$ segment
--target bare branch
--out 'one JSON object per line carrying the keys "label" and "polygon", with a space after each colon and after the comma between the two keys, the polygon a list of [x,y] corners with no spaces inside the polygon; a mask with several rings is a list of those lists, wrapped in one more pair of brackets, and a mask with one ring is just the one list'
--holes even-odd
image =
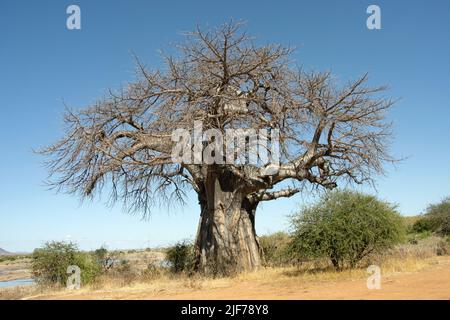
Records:
{"label": "bare branch", "polygon": [[223,170],[241,181],[243,190],[250,196],[258,193],[260,202],[294,195],[298,189],[266,192],[282,181],[291,180],[310,183],[327,188],[334,188],[342,178],[358,183],[372,180],[375,175],[383,173],[384,162],[394,161],[387,151],[391,136],[389,124],[385,122],[385,114],[393,104],[392,100],[381,96],[386,87],[369,87],[367,75],[341,87],[336,84],[329,72],[305,72],[294,68],[290,58],[293,49],[276,45],[256,46],[252,40],[241,28],[241,24],[227,24],[214,30],[204,31],[199,28],[187,35],[187,42],[178,46],[179,55],[164,57],[165,67],[160,70],[150,70],[136,57],[136,80],[117,92],[113,92],[90,107],[77,111],[67,111],[65,117],[65,136],[59,141],[41,152],[48,157],[49,183],[52,187],[86,197],[106,187],[110,190],[112,200],[122,200],[132,209],[147,212],[157,199],[182,199],[185,188],[192,188],[199,194],[205,191],[204,185],[212,166],[195,164],[179,164],[171,162],[172,136],[174,130],[182,128],[192,132],[195,121],[202,120],[204,130],[215,129],[223,133],[228,129],[254,129],[279,130],[281,159],[279,171],[272,175],[264,174],[266,163],[255,166],[227,164],[220,166]]}

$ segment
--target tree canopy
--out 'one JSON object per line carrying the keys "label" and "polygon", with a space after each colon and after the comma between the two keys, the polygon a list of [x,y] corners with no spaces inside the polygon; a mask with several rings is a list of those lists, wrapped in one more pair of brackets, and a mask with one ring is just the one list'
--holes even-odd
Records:
{"label": "tree canopy", "polygon": [[[126,201],[131,209],[147,212],[157,195],[182,197],[187,184],[199,192],[205,178],[204,165],[173,163],[171,159],[171,133],[178,128],[192,129],[195,120],[202,120],[204,129],[249,128],[279,129],[281,146],[281,165],[278,173],[270,177],[261,174],[261,168],[247,171],[244,165],[225,165],[230,172],[245,178],[252,195],[264,201],[295,193],[297,188],[276,193],[265,192],[280,182],[289,179],[321,185],[333,189],[338,178],[343,177],[359,183],[370,180],[374,172],[382,172],[382,162],[392,160],[387,151],[390,135],[389,124],[384,121],[386,111],[392,104],[392,100],[378,95],[386,87],[366,87],[367,74],[339,89],[329,72],[306,72],[292,63],[292,49],[277,45],[257,46],[238,24],[231,23],[209,31],[196,30],[186,34],[187,41],[177,46],[179,55],[164,56],[165,68],[151,71],[137,61],[137,79],[118,92],[109,92],[108,96],[85,109],[66,112],[64,120],[66,126],[65,135],[60,141],[42,151],[49,156],[50,185],[84,196],[89,196],[109,182],[112,198]],[[227,104],[244,101],[244,110],[226,109]]]}

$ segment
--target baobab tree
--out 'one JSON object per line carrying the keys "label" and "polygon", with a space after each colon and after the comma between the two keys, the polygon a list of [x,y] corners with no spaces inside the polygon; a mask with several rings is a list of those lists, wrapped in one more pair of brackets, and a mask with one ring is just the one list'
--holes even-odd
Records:
{"label": "baobab tree", "polygon": [[[112,201],[123,201],[128,210],[148,214],[156,203],[184,200],[190,187],[198,196],[200,216],[196,243],[196,270],[211,274],[225,274],[235,271],[252,270],[261,266],[262,256],[255,230],[255,218],[258,205],[262,202],[295,195],[307,186],[332,189],[341,181],[360,183],[373,181],[374,174],[382,173],[385,162],[392,160],[388,152],[390,126],[385,119],[385,113],[393,104],[392,100],[383,96],[384,87],[368,87],[366,75],[340,87],[329,72],[306,72],[292,62],[292,49],[279,45],[256,45],[239,24],[229,23],[215,29],[205,31],[199,28],[186,35],[186,41],[178,46],[177,54],[164,56],[165,68],[151,71],[137,59],[135,81],[84,109],[65,112],[65,134],[61,140],[43,150],[49,170],[49,183],[57,189],[88,198],[107,189]],[[273,170],[267,170],[271,163],[207,163],[200,161],[173,161],[174,131],[182,129],[192,132],[196,121],[201,121],[203,130],[213,129],[224,134],[227,129],[263,129],[269,132],[277,131],[279,165]]]}

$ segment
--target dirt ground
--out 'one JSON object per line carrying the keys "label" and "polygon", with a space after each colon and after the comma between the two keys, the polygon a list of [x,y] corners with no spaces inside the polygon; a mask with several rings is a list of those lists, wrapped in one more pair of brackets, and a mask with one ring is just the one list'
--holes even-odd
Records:
{"label": "dirt ground", "polygon": [[450,258],[446,257],[438,260],[432,265],[418,272],[393,274],[386,276],[382,276],[381,289],[375,289],[369,290],[366,285],[366,278],[361,277],[332,281],[328,280],[312,283],[304,283],[297,281],[268,281],[248,280],[237,282],[217,288],[194,288],[175,293],[151,290],[144,286],[122,290],[101,290],[89,292],[66,292],[53,295],[42,295],[29,298],[40,299],[295,299],[421,299],[450,299]]}

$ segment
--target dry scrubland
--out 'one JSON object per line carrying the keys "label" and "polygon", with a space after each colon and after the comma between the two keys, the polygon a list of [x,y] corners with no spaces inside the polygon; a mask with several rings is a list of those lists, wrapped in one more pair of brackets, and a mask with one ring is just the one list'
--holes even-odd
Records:
{"label": "dry scrubland", "polygon": [[22,255],[20,256],[9,256],[7,259],[3,258],[3,262],[0,258],[0,281],[7,281],[26,278],[31,278],[30,268],[29,270],[30,259],[28,256]]}
{"label": "dry scrubland", "polygon": [[[132,268],[125,274],[107,274],[102,276],[93,283],[76,291],[69,291],[61,288],[33,286],[19,287],[0,290],[0,298],[5,299],[404,299],[408,298],[417,299],[450,299],[450,255],[440,247],[441,238],[432,236],[419,240],[414,244],[401,244],[383,255],[376,256],[362,263],[360,268],[337,272],[325,261],[317,261],[289,267],[265,267],[258,271],[224,278],[208,278],[197,275],[173,274],[163,269],[147,270],[148,263],[161,259],[162,252],[136,251],[122,253],[122,257],[128,259]],[[367,273],[365,267],[370,264],[378,264],[382,270],[382,290],[368,290],[366,286]],[[5,266],[22,268],[26,271],[27,259],[22,259],[12,262],[4,262],[0,265],[1,271]]]}

